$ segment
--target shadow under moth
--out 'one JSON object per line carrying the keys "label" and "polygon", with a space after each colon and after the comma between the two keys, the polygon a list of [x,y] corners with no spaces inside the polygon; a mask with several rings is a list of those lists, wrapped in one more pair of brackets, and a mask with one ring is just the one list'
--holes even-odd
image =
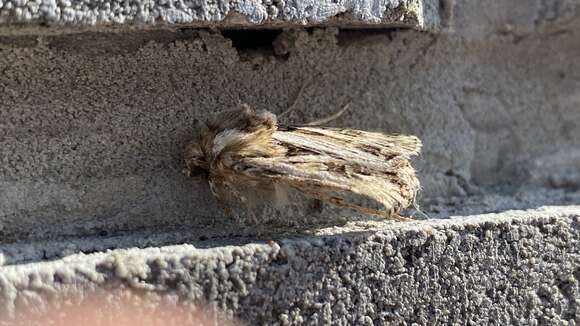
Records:
{"label": "shadow under moth", "polygon": [[[268,111],[256,111],[245,105],[237,109],[223,112],[209,118],[186,149],[186,174],[192,177],[206,176],[212,192],[221,204],[236,203],[249,205],[256,200],[270,199],[279,204],[287,203],[286,195],[289,190],[296,190],[308,196],[342,207],[351,209],[362,213],[376,215],[395,220],[409,220],[397,214],[403,209],[414,203],[420,184],[415,172],[409,161],[410,157],[420,153],[421,143],[417,137],[404,135],[387,135],[375,132],[335,128],[304,126],[288,126],[278,125],[276,116]],[[383,211],[359,204],[349,199],[354,194],[383,205]]]}

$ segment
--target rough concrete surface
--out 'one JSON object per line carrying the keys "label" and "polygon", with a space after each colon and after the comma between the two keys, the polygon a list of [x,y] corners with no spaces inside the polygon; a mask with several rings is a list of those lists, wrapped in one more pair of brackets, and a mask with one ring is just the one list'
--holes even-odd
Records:
{"label": "rough concrete surface", "polygon": [[157,1],[128,1],[108,0],[102,1],[78,0],[50,0],[46,1],[34,0],[1,0],[0,5],[0,23],[46,23],[60,25],[100,25],[134,25],[138,26],[166,24],[184,24],[196,26],[246,27],[261,26],[289,26],[295,24],[309,25],[332,24],[359,26],[364,25],[383,26],[403,26],[421,29],[436,28],[439,24],[439,2],[435,0],[372,0],[368,1],[354,0],[246,0],[238,1],[228,0],[210,1],[206,0],[188,1],[161,0]]}
{"label": "rough concrete surface", "polygon": [[[182,174],[184,146],[191,137],[195,122],[218,110],[232,107],[241,102],[279,114],[295,102],[297,109],[282,122],[301,123],[329,115],[349,102],[351,110],[331,125],[360,129],[416,134],[424,140],[423,155],[414,161],[424,185],[420,200],[482,192],[488,186],[543,186],[574,190],[578,187],[580,132],[579,94],[580,84],[580,31],[564,24],[560,32],[539,32],[521,36],[503,35],[472,41],[456,35],[434,35],[411,31],[352,31],[338,30],[286,31],[173,31],[66,34],[57,36],[1,37],[0,82],[4,95],[0,107],[0,216],[3,241],[160,228],[203,227],[222,214],[205,183],[194,183]],[[310,211],[294,210],[289,219],[313,215]],[[318,220],[334,215],[322,213]]]}
{"label": "rough concrete surface", "polygon": [[[49,297],[88,300],[90,293],[126,289],[172,304],[200,305],[200,300],[230,316],[261,324],[413,324],[566,324],[578,324],[579,245],[580,161],[580,19],[578,1],[457,1],[441,1],[437,7],[445,27],[434,33],[396,29],[300,28],[245,30],[170,27],[134,29],[132,19],[117,29],[31,27],[36,20],[27,17],[23,27],[4,17],[0,33],[0,266],[0,316],[13,316],[33,305],[41,312],[51,308]],[[416,134],[424,141],[423,154],[415,162],[423,187],[418,204],[432,220],[403,224],[386,222],[325,206],[320,209],[303,200],[286,210],[264,210],[254,218],[224,216],[205,183],[191,181],[182,174],[183,150],[197,121],[241,102],[279,114],[294,104],[295,109],[281,122],[297,124],[328,116],[350,102],[350,110],[329,125],[358,129]],[[12,2],[0,1],[1,13]],[[418,219],[426,219],[421,212],[410,210]]]}
{"label": "rough concrete surface", "polygon": [[49,262],[2,267],[0,277],[0,308],[5,322],[42,313],[55,301],[74,294],[73,302],[82,304],[97,292],[108,291],[107,302],[115,302],[121,288],[145,294],[155,303],[167,302],[173,305],[204,305],[251,324],[362,325],[407,324],[541,325],[574,324],[580,317],[577,301],[580,295],[580,205],[476,216],[460,217],[448,220],[414,222],[402,225],[382,222],[353,223],[339,230],[320,230],[318,234],[307,237],[200,250],[188,244],[157,248],[117,250],[86,255],[80,254]]}

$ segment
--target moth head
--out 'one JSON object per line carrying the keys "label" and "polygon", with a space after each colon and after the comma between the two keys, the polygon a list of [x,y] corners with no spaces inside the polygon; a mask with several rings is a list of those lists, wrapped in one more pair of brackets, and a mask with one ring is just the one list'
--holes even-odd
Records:
{"label": "moth head", "polygon": [[237,158],[245,156],[256,157],[270,157],[282,154],[286,149],[271,141],[272,134],[277,130],[276,116],[268,111],[255,111],[245,104],[235,109],[224,111],[208,118],[204,125],[197,123],[195,130],[196,134],[186,149],[185,156],[186,165],[185,174],[192,177],[205,177],[211,175],[216,175],[216,167],[223,166],[230,166]]}

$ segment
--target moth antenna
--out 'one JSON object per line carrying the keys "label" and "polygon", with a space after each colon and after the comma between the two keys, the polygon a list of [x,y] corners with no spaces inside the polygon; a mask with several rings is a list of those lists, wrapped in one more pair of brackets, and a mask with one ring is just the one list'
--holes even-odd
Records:
{"label": "moth antenna", "polygon": [[312,83],[310,82],[306,83],[303,83],[298,91],[296,95],[292,101],[292,103],[286,110],[276,116],[280,117],[279,118],[284,116],[290,113],[295,110],[299,99],[300,99],[306,85],[310,85]]}
{"label": "moth antenna", "polygon": [[328,117],[313,121],[305,124],[305,126],[318,126],[326,124],[337,119],[341,116],[349,109],[351,101],[349,103],[345,105],[342,109],[329,116]]}
{"label": "moth antenna", "polygon": [[[282,118],[296,109],[297,104],[299,100],[302,96],[303,92],[306,87],[311,85],[313,81],[311,79],[310,81],[302,84],[296,95],[292,101],[292,103],[286,110],[279,114],[277,114],[277,118]],[[305,126],[319,126],[325,124],[334,120],[340,117],[348,108],[351,102],[347,103],[342,109],[328,117],[318,120],[305,124]]]}

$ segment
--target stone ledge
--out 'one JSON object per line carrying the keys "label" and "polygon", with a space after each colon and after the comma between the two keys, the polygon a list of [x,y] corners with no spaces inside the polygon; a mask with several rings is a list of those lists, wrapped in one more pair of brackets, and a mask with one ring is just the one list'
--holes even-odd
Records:
{"label": "stone ledge", "polygon": [[439,25],[439,2],[432,0],[379,0],[365,1],[361,0],[325,1],[300,0],[290,1],[277,0],[247,1],[222,0],[218,1],[169,1],[165,0],[147,1],[140,0],[128,2],[110,0],[95,2],[89,0],[55,1],[41,2],[37,0],[1,0],[0,5],[0,24],[29,23],[45,23],[57,25],[88,26],[129,25],[142,26],[178,24],[199,27],[221,27],[225,28],[256,27],[321,26],[319,25],[344,26],[408,27],[419,29],[431,29]]}
{"label": "stone ledge", "polygon": [[189,244],[143,249],[124,249],[88,254],[77,254],[53,261],[0,267],[0,316],[17,316],[22,309],[33,306],[40,312],[46,306],[48,298],[59,298],[63,295],[75,295],[82,303],[92,292],[125,288],[156,296],[161,301],[175,302],[177,296],[184,303],[204,302],[230,317],[234,316],[255,324],[402,323],[464,323],[468,320],[476,324],[495,321],[501,324],[556,324],[560,322],[578,320],[578,266],[580,262],[580,206],[551,206],[533,210],[507,212],[410,223],[356,222],[346,227],[321,230],[312,236],[267,242],[256,242],[240,246],[221,246],[209,249],[198,249]]}

